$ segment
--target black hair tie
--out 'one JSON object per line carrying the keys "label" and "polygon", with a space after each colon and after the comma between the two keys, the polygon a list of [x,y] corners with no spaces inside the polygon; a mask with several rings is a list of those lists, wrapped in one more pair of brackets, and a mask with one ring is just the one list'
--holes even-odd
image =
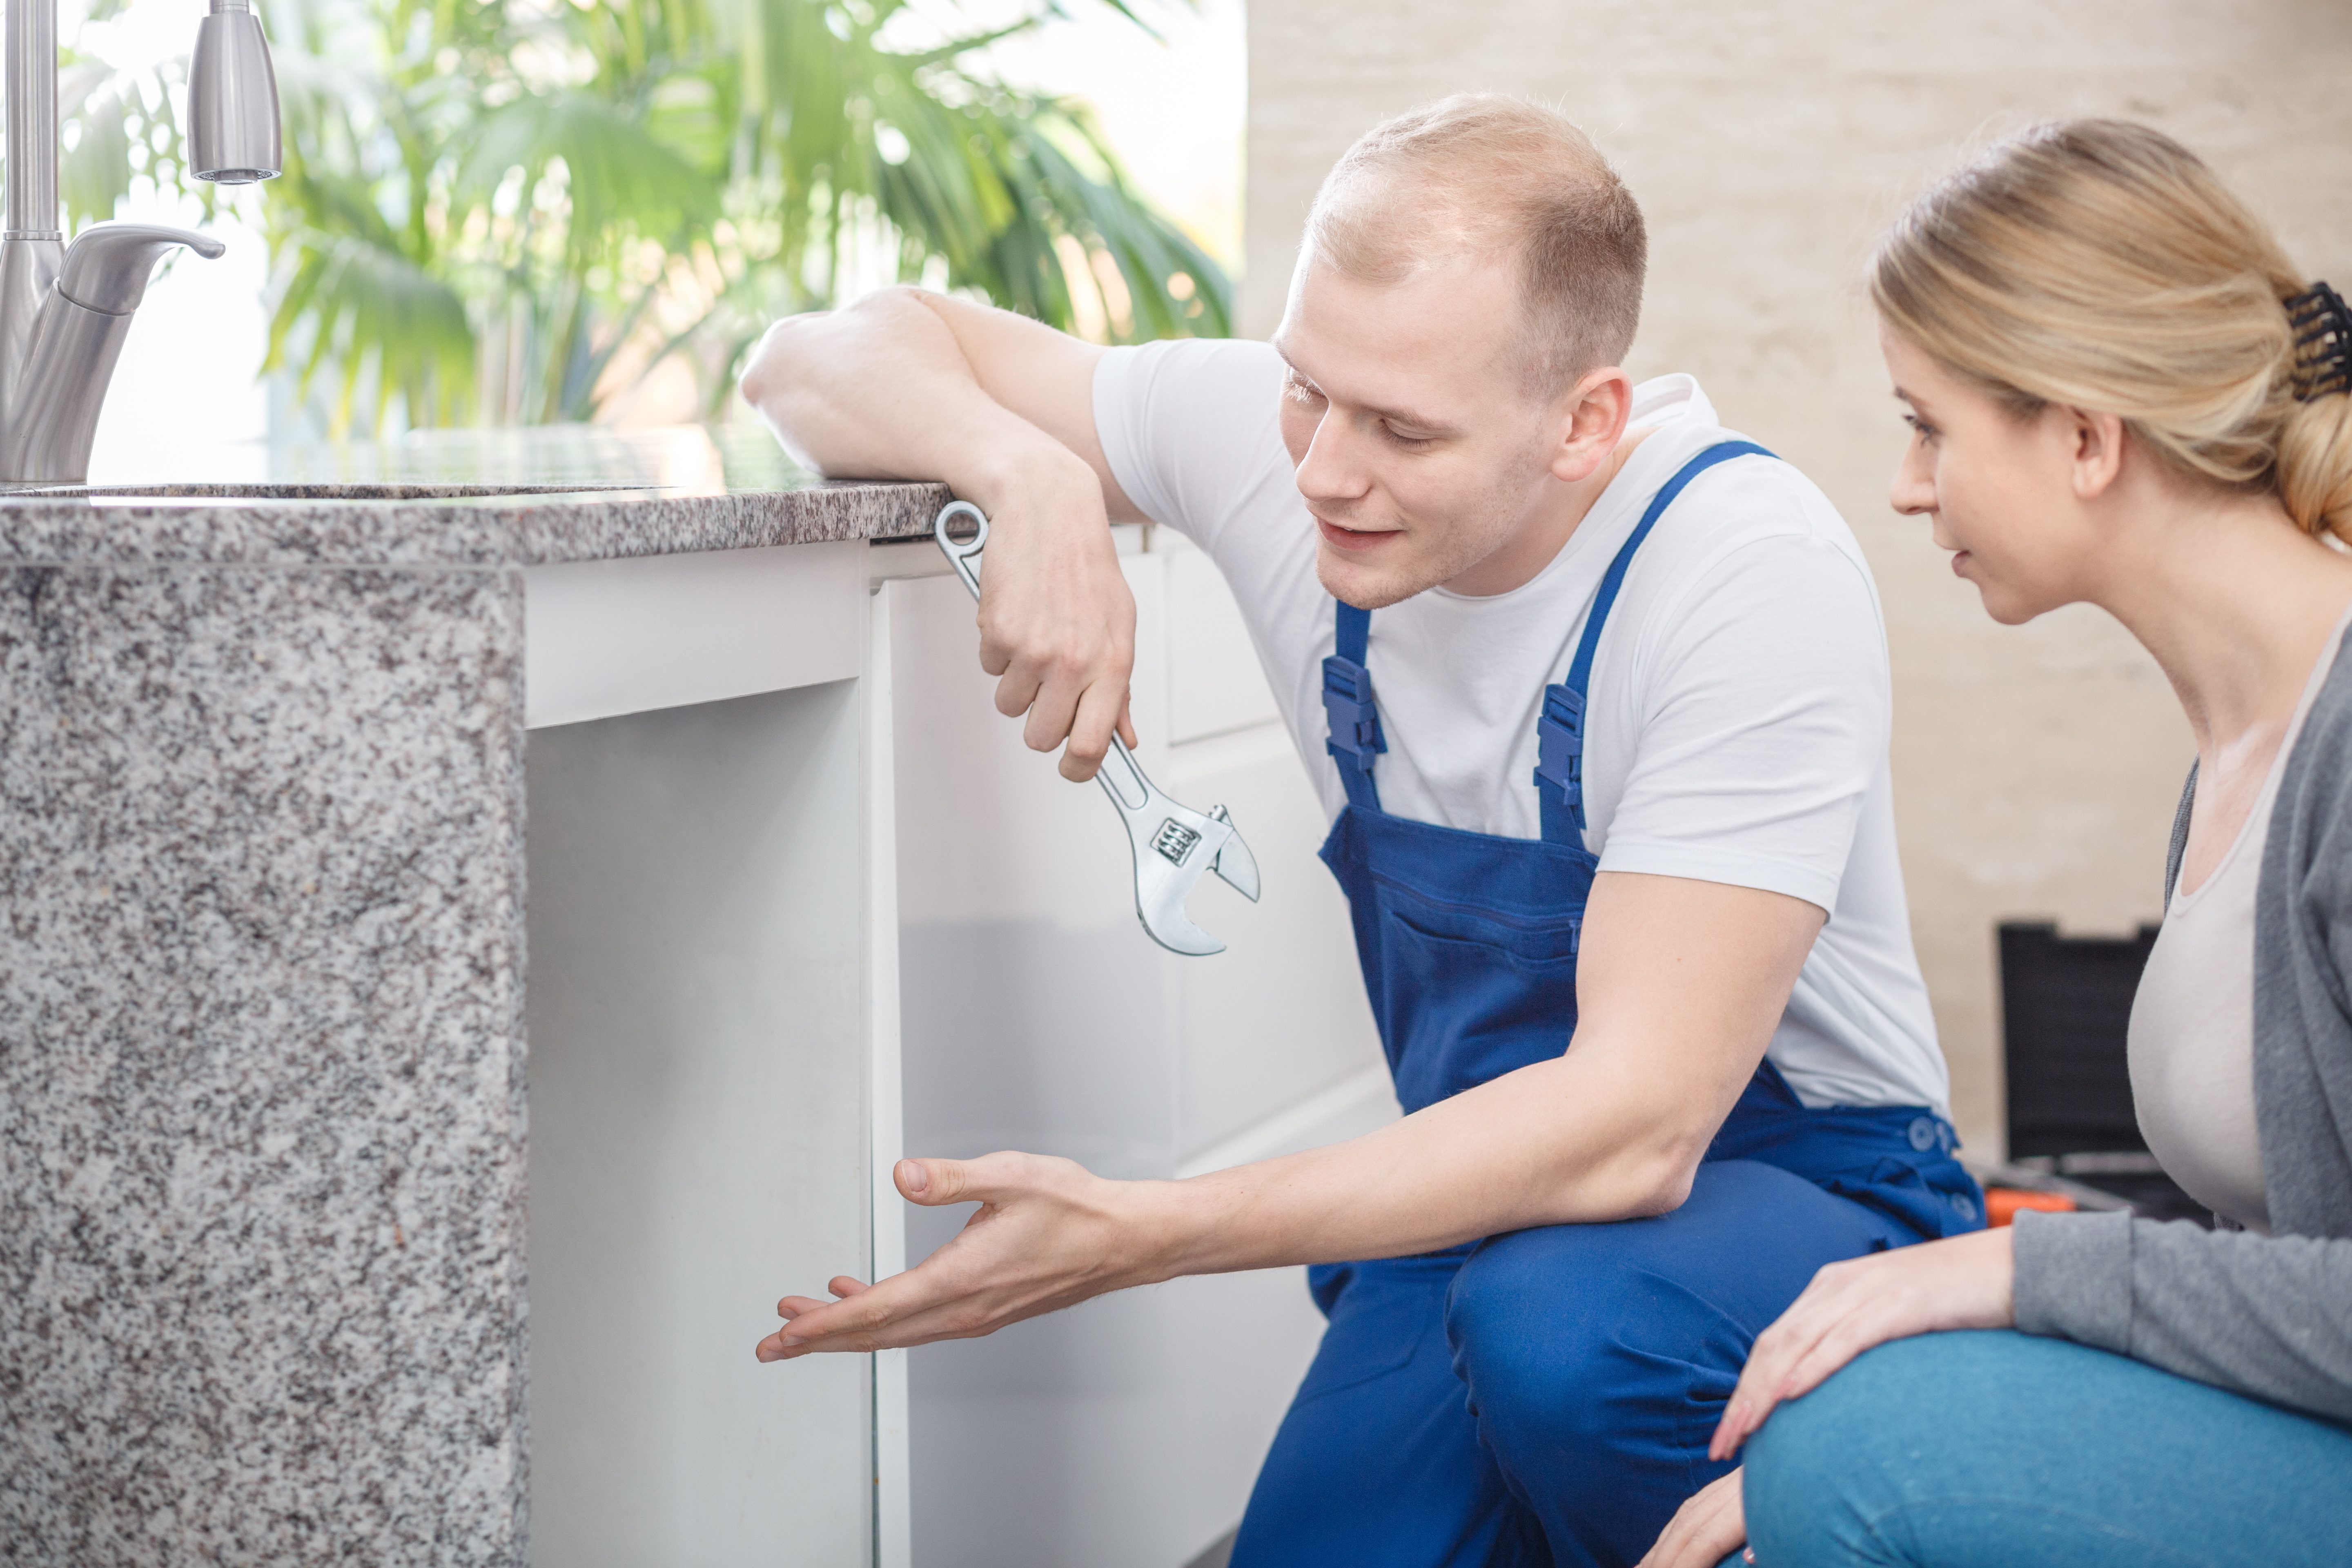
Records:
{"label": "black hair tie", "polygon": [[2294,398],[2300,403],[2352,390],[2352,314],[2342,297],[2323,280],[2283,301],[2295,338],[2292,371]]}

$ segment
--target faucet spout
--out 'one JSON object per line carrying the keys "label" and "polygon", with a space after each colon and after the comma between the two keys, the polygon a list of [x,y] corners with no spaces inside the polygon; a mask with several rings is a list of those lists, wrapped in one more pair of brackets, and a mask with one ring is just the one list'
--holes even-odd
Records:
{"label": "faucet spout", "polygon": [[[98,417],[133,312],[142,300],[157,258],[180,245],[211,259],[225,252],[219,240],[190,231],[131,223],[93,226],[66,248],[58,224],[56,0],[0,0],[5,10],[6,231],[0,235],[0,482],[84,479]],[[190,170],[198,177],[228,184],[276,176],[282,163],[278,96],[268,47],[249,0],[214,0],[200,27],[190,72]]]}
{"label": "faucet spout", "polygon": [[38,311],[0,437],[0,476],[12,480],[81,481],[86,476],[98,418],[135,310],[142,299],[155,261],[172,248],[184,245],[212,259],[226,252],[221,241],[192,231],[134,224],[112,224],[88,228],[68,247],[49,293]]}

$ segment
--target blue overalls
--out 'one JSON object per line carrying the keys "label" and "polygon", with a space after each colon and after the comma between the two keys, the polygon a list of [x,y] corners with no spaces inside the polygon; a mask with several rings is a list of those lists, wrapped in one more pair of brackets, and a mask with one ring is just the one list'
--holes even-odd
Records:
{"label": "blue overalls", "polygon": [[[1952,1129],[1927,1108],[1803,1108],[1769,1059],[1762,1063],[1709,1148],[1685,1205],[1659,1218],[1530,1229],[1422,1256],[1317,1267],[1308,1278],[1328,1330],[1258,1479],[1231,1559],[1236,1568],[1449,1568],[1475,1564],[1630,1564],[1641,1558],[1680,1502],[1727,1468],[1708,1463],[1705,1447],[1752,1342],[1826,1262],[1978,1227],[1982,1194],[1955,1159]],[[1538,735],[1542,837],[1532,841],[1462,831],[1388,816],[1379,807],[1372,764],[1384,748],[1366,667],[1370,614],[1341,604],[1324,697],[1348,800],[1321,852],[1349,899],[1360,959],[1400,1101],[1406,1113],[1565,1049],[1576,1023],[1575,966],[1580,922],[1599,860],[1581,843],[1584,698],[1599,638],[1634,552],[1684,487],[1713,464],[1768,451],[1729,441],[1698,454],[1662,488],[1603,576],[1566,681],[1547,687]]]}

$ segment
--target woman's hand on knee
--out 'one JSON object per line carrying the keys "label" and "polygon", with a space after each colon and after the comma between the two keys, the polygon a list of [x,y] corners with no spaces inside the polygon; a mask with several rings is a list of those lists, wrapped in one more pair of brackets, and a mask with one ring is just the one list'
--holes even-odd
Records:
{"label": "woman's hand on knee", "polygon": [[1854,1357],[1885,1342],[1930,1331],[2010,1327],[2013,1322],[2011,1230],[2001,1228],[1923,1244],[1829,1265],[1821,1269],[1800,1297],[1757,1341],[1711,1442],[1711,1458],[1727,1458],[1758,1429],[1779,1402],[1806,1394]]}
{"label": "woman's hand on knee", "polygon": [[1744,1521],[1741,1470],[1733,1469],[1685,1501],[1637,1568],[1717,1568],[1726,1556],[1744,1545],[1747,1536]]}

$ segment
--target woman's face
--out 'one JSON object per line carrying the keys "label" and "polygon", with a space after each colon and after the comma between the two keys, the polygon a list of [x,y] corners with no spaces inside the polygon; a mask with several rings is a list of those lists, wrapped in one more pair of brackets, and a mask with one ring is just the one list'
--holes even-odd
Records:
{"label": "woman's face", "polygon": [[1881,324],[1881,348],[1913,433],[1894,479],[1890,499],[1897,512],[1931,520],[1935,543],[1952,553],[1953,573],[1978,586],[1987,612],[2002,624],[2017,625],[2084,596],[2083,579],[2095,544],[2076,487],[2082,430],[2079,416],[2053,406],[2023,420]]}

